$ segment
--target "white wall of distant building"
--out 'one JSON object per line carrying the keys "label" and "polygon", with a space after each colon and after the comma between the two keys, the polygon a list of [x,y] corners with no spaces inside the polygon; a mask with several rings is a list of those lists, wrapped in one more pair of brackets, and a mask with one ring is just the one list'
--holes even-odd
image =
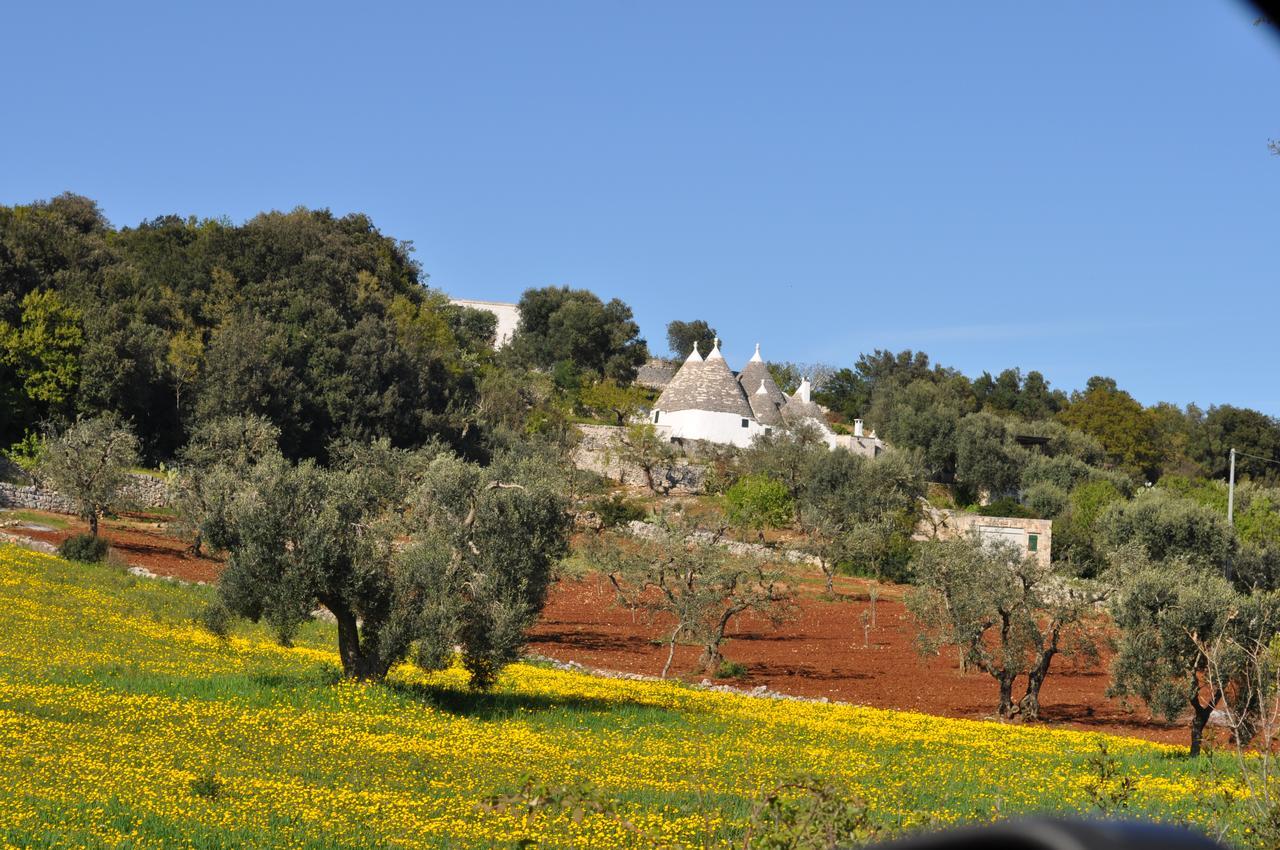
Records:
{"label": "white wall of distant building", "polygon": [[516,304],[510,303],[468,299],[451,298],[450,303],[460,306],[487,311],[495,315],[497,319],[495,338],[495,348],[501,348],[510,341],[518,325],[519,317],[518,309]]}
{"label": "white wall of distant building", "polygon": [[756,420],[729,413],[694,410],[682,410],[673,412],[657,411],[657,420],[653,423],[669,434],[670,438],[701,440],[744,447],[748,446],[756,436],[766,431]]}

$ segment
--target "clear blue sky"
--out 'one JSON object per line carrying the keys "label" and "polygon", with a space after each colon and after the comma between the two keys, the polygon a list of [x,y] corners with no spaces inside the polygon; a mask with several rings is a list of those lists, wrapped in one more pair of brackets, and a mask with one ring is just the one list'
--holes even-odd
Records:
{"label": "clear blue sky", "polygon": [[972,375],[1013,365],[1043,371],[1056,387],[1079,388],[1091,374],[1111,375],[1143,401],[1249,404],[1279,416],[1280,158],[1268,155],[1266,141],[1280,136],[1280,38],[1253,22],[1253,9],[1230,1],[836,3],[293,3],[14,4],[7,8],[1,43],[6,82],[0,117],[0,203],[24,202],[70,190],[94,197],[117,226],[165,213],[233,218],[300,205],[369,213],[385,233],[413,241],[431,283],[459,296],[513,301],[527,287],[564,283],[628,301],[655,351],[671,318],[707,318],[726,337],[729,361],[739,367],[759,340],[769,358],[851,364],[862,350],[913,347]]}

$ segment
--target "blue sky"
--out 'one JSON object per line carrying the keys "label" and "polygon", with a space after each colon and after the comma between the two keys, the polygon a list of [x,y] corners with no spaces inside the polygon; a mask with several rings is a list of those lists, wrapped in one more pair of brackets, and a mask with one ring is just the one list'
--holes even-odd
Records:
{"label": "blue sky", "polygon": [[1111,375],[1143,401],[1247,404],[1280,416],[1277,343],[1280,163],[1265,146],[1280,135],[1280,38],[1253,23],[1253,9],[1233,2],[874,3],[294,3],[17,4],[7,9],[0,44],[7,82],[0,122],[0,203],[20,203],[70,190],[94,197],[117,226],[165,213],[242,218],[296,205],[368,212],[385,233],[412,241],[432,284],[458,296],[514,301],[527,287],[563,283],[629,302],[654,350],[665,350],[664,325],[672,318],[706,318],[722,332],[731,364],[740,366],[758,340],[768,358],[852,364],[862,350],[916,348],[971,375],[1012,366],[1042,370],[1055,386],[1074,389],[1094,374]]}

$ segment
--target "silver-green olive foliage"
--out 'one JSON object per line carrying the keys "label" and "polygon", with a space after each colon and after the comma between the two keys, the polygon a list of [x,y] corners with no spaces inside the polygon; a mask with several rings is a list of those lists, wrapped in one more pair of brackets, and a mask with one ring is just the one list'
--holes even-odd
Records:
{"label": "silver-green olive foliage", "polygon": [[138,441],[132,429],[112,412],[92,418],[78,418],[73,424],[46,439],[38,468],[39,475],[60,492],[74,501],[82,518],[89,524],[91,534],[97,536],[100,516],[120,503],[129,470],[138,464]]}
{"label": "silver-green olive foliage", "polygon": [[233,499],[223,537],[214,542],[230,552],[220,591],[225,605],[239,615],[268,621],[286,641],[319,605],[335,617],[344,675],[363,680],[382,680],[394,663],[410,658],[431,669],[449,664],[457,647],[476,687],[489,687],[503,666],[517,658],[528,630],[543,606],[554,566],[567,550],[568,519],[556,476],[533,460],[479,467],[434,446],[411,453],[382,443],[338,449],[330,469],[306,460],[295,464],[278,457],[256,465],[248,486]]}
{"label": "silver-green olive foliage", "polygon": [[[1191,710],[1190,754],[1200,753],[1203,731],[1213,710],[1227,700],[1237,700],[1248,689],[1232,686],[1243,676],[1249,676],[1249,658],[1239,648],[1270,643],[1280,625],[1280,596],[1272,592],[1238,593],[1224,577],[1183,557],[1160,561],[1152,560],[1140,547],[1132,546],[1114,555],[1111,579],[1121,588],[1110,609],[1120,635],[1112,669],[1111,695],[1138,698],[1170,722]],[[1239,703],[1232,707],[1245,716],[1256,707]]]}

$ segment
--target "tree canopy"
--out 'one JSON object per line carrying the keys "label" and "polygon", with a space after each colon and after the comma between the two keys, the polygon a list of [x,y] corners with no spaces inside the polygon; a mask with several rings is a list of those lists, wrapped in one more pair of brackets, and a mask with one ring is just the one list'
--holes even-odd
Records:
{"label": "tree canopy", "polygon": [[629,307],[618,299],[605,302],[588,290],[553,287],[526,290],[518,303],[519,324],[510,345],[511,356],[528,366],[548,370],[561,363],[569,363],[577,370],[598,378],[610,378],[622,384],[629,383],[648,356],[648,350]]}
{"label": "tree canopy", "polygon": [[691,321],[673,320],[668,323],[666,331],[669,351],[677,359],[686,358],[692,351],[695,344],[703,356],[709,352],[717,335],[715,328],[711,327],[705,320],[696,319]]}

